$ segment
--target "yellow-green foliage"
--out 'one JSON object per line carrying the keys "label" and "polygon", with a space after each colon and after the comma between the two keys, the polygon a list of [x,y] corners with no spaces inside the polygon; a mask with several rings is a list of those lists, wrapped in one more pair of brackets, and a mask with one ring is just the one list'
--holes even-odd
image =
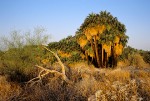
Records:
{"label": "yellow-green foliage", "polygon": [[123,48],[122,44],[116,44],[114,47],[114,51],[117,56],[118,54],[118,56],[122,54]]}
{"label": "yellow-green foliage", "polygon": [[79,45],[83,48],[84,48],[84,47],[87,43],[88,42],[86,38],[83,36],[84,37],[80,37],[78,40]]}
{"label": "yellow-green foliage", "polygon": [[94,27],[90,28],[89,27],[88,32],[92,35],[90,36],[94,36],[98,34],[98,30]]}
{"label": "yellow-green foliage", "polygon": [[111,45],[104,44],[103,46],[102,46],[105,51],[108,55],[109,57],[111,54]]}
{"label": "yellow-green foliage", "polygon": [[98,33],[102,34],[106,29],[106,26],[102,25],[100,26],[98,25],[97,27]]}
{"label": "yellow-green foliage", "polygon": [[85,59],[85,56],[82,52],[80,55],[82,59]]}
{"label": "yellow-green foliage", "polygon": [[93,58],[94,57],[94,53],[90,47],[89,49],[85,51],[87,53],[85,54],[89,54],[87,55]]}
{"label": "yellow-green foliage", "polygon": [[117,35],[114,40],[114,43],[118,44],[120,40],[120,39]]}
{"label": "yellow-green foliage", "polygon": [[62,57],[66,57],[67,58],[71,57],[71,54],[66,52],[60,51],[59,49],[58,54]]}
{"label": "yellow-green foliage", "polygon": [[102,34],[106,28],[104,25],[98,25],[91,27],[87,27],[84,31],[85,36],[86,34],[87,39],[90,39],[90,37],[95,36],[99,34]]}
{"label": "yellow-green foliage", "polygon": [[138,54],[133,54],[128,56],[128,60],[130,65],[133,66],[135,66],[139,68],[146,67],[148,66],[144,61],[142,56],[141,55],[137,53]]}
{"label": "yellow-green foliage", "polygon": [[17,48],[13,49],[9,49],[8,51],[4,52],[4,53],[1,58],[2,58],[2,62],[1,60],[0,63],[3,65],[0,67],[0,71],[3,75],[4,74],[10,75],[10,79],[15,81],[22,82],[28,80],[34,76],[36,74],[34,73],[35,69],[34,66],[37,64],[41,64],[46,57],[45,53],[44,55],[44,50],[41,50],[43,49],[37,46],[25,46],[25,47],[18,49]]}

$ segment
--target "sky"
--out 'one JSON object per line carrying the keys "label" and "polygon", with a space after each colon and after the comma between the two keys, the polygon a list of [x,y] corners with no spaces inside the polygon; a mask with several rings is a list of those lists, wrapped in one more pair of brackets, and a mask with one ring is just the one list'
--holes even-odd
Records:
{"label": "sky", "polygon": [[75,33],[80,26],[84,21],[85,18],[91,13],[98,13],[101,11],[106,11],[110,12],[113,16],[118,18],[118,19],[121,23],[125,24],[127,31],[126,33],[129,37],[128,45],[137,49],[150,50],[150,0],[0,0],[0,37],[5,35],[5,37],[9,35],[11,31],[16,30],[27,31],[32,30],[36,27],[40,26],[44,27],[47,31],[47,34],[52,36],[52,41],[58,41],[70,35],[75,35]]}

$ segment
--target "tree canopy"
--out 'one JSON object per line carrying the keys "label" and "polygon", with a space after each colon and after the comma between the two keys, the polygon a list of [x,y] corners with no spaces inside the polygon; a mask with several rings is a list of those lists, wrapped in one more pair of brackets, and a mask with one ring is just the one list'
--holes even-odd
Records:
{"label": "tree canopy", "polygon": [[76,35],[78,43],[80,46],[85,52],[86,58],[89,62],[89,59],[95,66],[100,67],[108,67],[108,65],[112,67],[116,66],[117,64],[117,60],[118,56],[122,54],[123,48],[125,47],[128,40],[128,37],[129,36],[125,35],[126,30],[125,25],[120,22],[119,22],[117,18],[112,16],[109,12],[103,11],[102,11],[98,14],[93,14],[95,13],[90,14],[87,17],[76,33]]}

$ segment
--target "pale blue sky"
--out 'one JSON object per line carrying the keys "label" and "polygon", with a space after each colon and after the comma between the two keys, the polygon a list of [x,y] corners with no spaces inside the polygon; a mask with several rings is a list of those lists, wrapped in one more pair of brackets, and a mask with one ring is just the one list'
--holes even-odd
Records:
{"label": "pale blue sky", "polygon": [[75,35],[75,31],[79,28],[88,14],[94,12],[94,13],[98,13],[105,10],[111,13],[113,16],[118,18],[120,22],[124,23],[126,25],[127,33],[125,33],[129,36],[129,40],[128,45],[138,49],[150,50],[150,0],[0,0],[0,36],[4,35],[8,35],[11,31],[15,30],[19,30],[26,31],[34,29],[34,27],[38,26],[42,26],[47,29],[47,33],[51,34],[53,40],[57,41],[68,36],[69,35]]}

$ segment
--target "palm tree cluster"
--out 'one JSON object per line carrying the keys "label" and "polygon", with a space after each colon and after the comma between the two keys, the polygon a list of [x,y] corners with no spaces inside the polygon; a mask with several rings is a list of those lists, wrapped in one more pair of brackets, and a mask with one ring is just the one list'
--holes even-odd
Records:
{"label": "palm tree cluster", "polygon": [[117,64],[117,60],[119,55],[121,55],[124,48],[125,47],[128,40],[128,36],[126,35],[125,34],[126,30],[125,25],[120,22],[119,22],[117,18],[112,16],[109,12],[103,11],[102,11],[98,14],[93,14],[95,13],[90,14],[87,17],[84,22],[80,27],[76,33],[77,41],[80,46],[84,52],[86,59],[94,64],[95,66],[100,67],[115,67]]}

